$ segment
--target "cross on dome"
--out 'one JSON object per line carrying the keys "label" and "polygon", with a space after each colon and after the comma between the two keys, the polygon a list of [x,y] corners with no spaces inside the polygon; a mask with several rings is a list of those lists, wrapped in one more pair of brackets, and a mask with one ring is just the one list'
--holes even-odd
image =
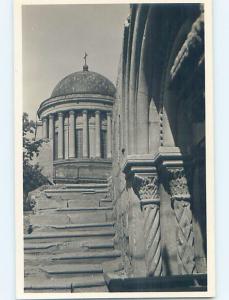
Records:
{"label": "cross on dome", "polygon": [[83,71],[88,71],[87,58],[88,54],[85,52],[84,58],[83,56],[84,62]]}

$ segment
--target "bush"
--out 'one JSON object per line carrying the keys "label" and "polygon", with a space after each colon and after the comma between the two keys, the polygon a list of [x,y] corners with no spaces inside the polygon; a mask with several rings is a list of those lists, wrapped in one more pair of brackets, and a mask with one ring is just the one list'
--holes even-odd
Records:
{"label": "bush", "polygon": [[35,136],[36,125],[34,121],[30,120],[27,113],[23,113],[23,202],[24,210],[32,210],[31,203],[27,199],[29,192],[34,190],[43,185],[49,183],[48,179],[42,174],[38,164],[32,164],[33,158],[39,156],[39,149],[43,142],[42,140],[35,141],[35,137],[31,138],[31,135]]}

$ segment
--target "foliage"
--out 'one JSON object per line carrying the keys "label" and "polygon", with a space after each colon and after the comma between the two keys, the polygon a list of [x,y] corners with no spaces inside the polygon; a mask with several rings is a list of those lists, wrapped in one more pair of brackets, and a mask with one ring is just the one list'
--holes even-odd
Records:
{"label": "foliage", "polygon": [[35,135],[36,125],[34,121],[30,120],[27,113],[23,113],[23,190],[24,206],[24,210],[30,210],[31,206],[29,201],[27,201],[28,193],[33,190],[43,185],[48,183],[48,179],[44,176],[42,174],[38,164],[32,164],[32,160],[39,155],[39,149],[43,142],[42,140],[35,141]]}

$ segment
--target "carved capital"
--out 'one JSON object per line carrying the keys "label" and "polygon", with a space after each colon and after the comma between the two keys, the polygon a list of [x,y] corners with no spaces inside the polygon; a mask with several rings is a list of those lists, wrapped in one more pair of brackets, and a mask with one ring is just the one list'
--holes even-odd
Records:
{"label": "carved capital", "polygon": [[58,116],[59,118],[63,118],[64,115],[63,112],[58,112]]}
{"label": "carved capital", "polygon": [[53,114],[49,114],[49,120],[52,120],[50,121],[54,120],[54,115]]}
{"label": "carved capital", "polygon": [[154,201],[159,201],[158,184],[158,177],[157,173],[153,174],[149,174],[145,175],[139,174],[135,174],[133,180],[133,188],[134,192],[138,195],[139,199],[143,202],[146,201],[148,204],[149,200]]}
{"label": "carved capital", "polygon": [[190,195],[188,186],[187,177],[183,166],[179,166],[181,167],[171,167],[167,168],[170,193],[171,193],[171,199],[174,200],[184,200],[189,201],[190,199]]}
{"label": "carved capital", "polygon": [[73,110],[69,111],[69,116],[73,116],[74,117],[75,116],[75,112],[76,111]]}

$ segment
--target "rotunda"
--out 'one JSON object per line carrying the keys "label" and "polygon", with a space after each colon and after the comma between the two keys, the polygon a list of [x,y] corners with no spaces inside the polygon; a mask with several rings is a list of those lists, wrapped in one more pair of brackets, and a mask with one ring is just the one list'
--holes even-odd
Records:
{"label": "rotunda", "polygon": [[43,139],[49,139],[52,151],[53,163],[53,181],[57,183],[72,182],[97,182],[105,180],[110,174],[112,154],[111,150],[112,136],[111,128],[112,112],[112,108],[115,97],[116,89],[112,82],[103,76],[95,72],[89,71],[86,62],[82,70],[71,74],[62,79],[56,86],[53,91],[50,98],[42,102],[38,110],[38,116],[42,123],[42,135]]}

